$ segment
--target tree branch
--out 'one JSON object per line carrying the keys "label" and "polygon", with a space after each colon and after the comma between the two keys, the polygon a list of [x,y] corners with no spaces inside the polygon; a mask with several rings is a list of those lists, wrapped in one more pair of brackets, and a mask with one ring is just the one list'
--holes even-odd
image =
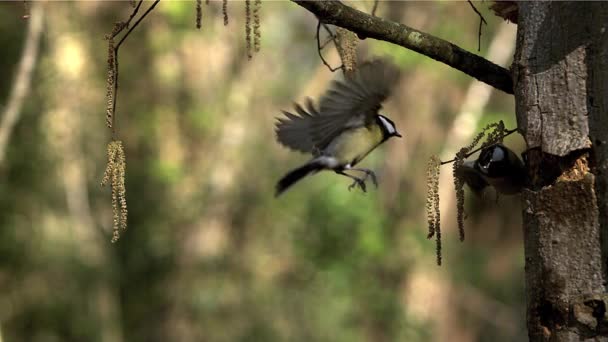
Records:
{"label": "tree branch", "polygon": [[316,15],[323,23],[336,25],[354,32],[361,38],[367,37],[392,43],[406,48],[427,56],[463,72],[491,86],[509,94],[513,94],[513,83],[511,75],[508,70],[442,39],[438,38],[426,33],[418,31],[405,25],[372,16],[347,6],[336,0],[291,0]]}

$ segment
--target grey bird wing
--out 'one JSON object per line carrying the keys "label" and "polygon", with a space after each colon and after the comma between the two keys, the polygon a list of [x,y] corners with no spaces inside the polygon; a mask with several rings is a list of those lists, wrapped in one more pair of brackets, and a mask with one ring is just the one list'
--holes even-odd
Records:
{"label": "grey bird wing", "polygon": [[374,60],[363,63],[354,75],[350,78],[343,81],[334,81],[331,87],[325,95],[320,99],[320,110],[324,116],[356,116],[368,123],[374,119],[380,109],[382,102],[388,98],[392,90],[398,81],[401,73],[397,67],[385,59],[374,59]]}
{"label": "grey bird wing", "polygon": [[399,69],[391,63],[384,59],[377,59],[362,64],[352,77],[341,81],[333,81],[331,87],[321,99],[319,111],[315,108],[310,99],[306,101],[306,110],[297,104],[295,108],[298,115],[284,111],[286,118],[280,118],[276,126],[277,138],[280,143],[292,149],[317,155],[328,146],[331,141],[346,130],[362,126],[374,121],[382,102],[390,95],[391,90],[399,79]]}
{"label": "grey bird wing", "polygon": [[285,111],[282,113],[286,116],[278,119],[276,126],[276,136],[279,143],[291,149],[306,153],[313,153],[315,149],[315,145],[312,139],[311,132],[311,122],[320,116],[320,114],[314,106],[310,98],[306,98],[306,108],[304,108],[298,104],[295,104],[295,109],[297,114]]}

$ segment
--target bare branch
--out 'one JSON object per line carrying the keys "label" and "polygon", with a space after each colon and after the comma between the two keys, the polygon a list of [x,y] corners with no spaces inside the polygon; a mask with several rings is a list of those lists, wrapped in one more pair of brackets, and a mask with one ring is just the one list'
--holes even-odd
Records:
{"label": "bare branch", "polygon": [[[340,66],[335,68],[332,68],[323,56],[321,50],[326,46],[329,41],[333,41],[335,45],[335,37],[331,31],[325,25],[320,22],[322,21],[318,21],[316,32],[317,48],[319,56],[322,61],[327,68],[332,72],[334,72],[343,68],[343,65]],[[325,43],[321,44],[320,39],[320,29],[322,25],[327,31],[330,37]]]}
{"label": "bare branch", "polygon": [[115,28],[111,36],[113,38],[115,37],[126,28],[130,28],[128,30],[120,40],[114,47],[114,60],[113,67],[114,69],[113,74],[114,78],[112,98],[112,116],[111,114],[112,121],[111,126],[113,139],[116,140],[116,130],[115,126],[116,108],[118,89],[118,52],[121,45],[130,34],[138,25],[154,8],[160,0],[156,0],[136,22],[133,26],[129,27],[129,24],[136,15],[143,1],[144,0],[140,0],[130,16],[126,23],[122,24],[120,28]]}
{"label": "bare branch", "polygon": [[126,22],[122,23],[121,27],[120,28],[113,31],[111,35],[112,38],[116,37],[123,29],[129,27],[129,25],[132,20],[136,15],[143,1],[144,0],[139,0],[139,1],[136,6],[132,6],[134,7],[134,9],[129,18]]}
{"label": "bare branch", "polygon": [[22,106],[29,90],[34,67],[37,59],[40,39],[43,28],[43,11],[40,3],[33,3],[31,7],[31,14],[28,8],[29,23],[28,30],[22,56],[18,67],[16,77],[8,99],[7,105],[0,122],[0,166],[5,158],[6,148],[14,127],[20,116]]}
{"label": "bare branch", "polygon": [[[120,46],[123,42],[129,35],[138,25],[154,8],[158,3],[161,0],[155,0],[155,1],[146,11],[135,23],[132,27],[130,27],[126,34],[125,34],[117,44],[115,49],[118,50]],[[140,4],[141,6],[141,0],[140,2],[127,22],[125,27],[128,27],[129,23],[133,18],[139,8]]]}
{"label": "bare branch", "polygon": [[472,0],[467,0],[467,1],[470,5],[474,11],[479,17],[480,19],[478,31],[478,51],[480,51],[481,43],[482,27],[482,23],[486,25],[488,24],[483,16],[477,9],[471,1]]}
{"label": "bare branch", "polygon": [[375,17],[347,6],[336,0],[291,0],[315,14],[323,23],[336,25],[356,33],[360,37],[367,37],[393,43],[427,56],[463,72],[483,82],[507,93],[513,94],[513,81],[509,71],[479,56],[469,52],[449,42],[401,24]]}

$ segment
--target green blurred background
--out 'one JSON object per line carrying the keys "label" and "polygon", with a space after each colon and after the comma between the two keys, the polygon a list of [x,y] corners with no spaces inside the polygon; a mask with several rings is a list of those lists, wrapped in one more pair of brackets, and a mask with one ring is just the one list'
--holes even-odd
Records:
{"label": "green blurred background", "polygon": [[[425,166],[432,153],[447,158],[485,124],[501,119],[514,128],[514,98],[493,90],[461,73],[411,51],[367,38],[358,45],[361,58],[388,54],[403,70],[402,81],[383,111],[394,120],[405,138],[390,141],[362,162],[377,171],[381,186],[366,193],[346,190],[350,180],[328,172],[304,180],[279,199],[273,197],[275,182],[286,172],[308,158],[280,147],[274,140],[274,118],[306,96],[318,97],[333,77],[317,57],[314,15],[288,1],[263,1],[261,14],[262,47],[250,62],[246,58],[244,2],[232,0],[228,6],[230,22],[225,27],[218,1],[203,7],[203,28],[195,29],[195,2],[162,1],[121,46],[117,125],[127,156],[128,229],[116,244],[110,244],[112,219],[110,189],[100,187],[110,135],[105,125],[106,35],[116,21],[125,20],[132,10],[128,2],[81,1],[44,3],[45,26],[31,87],[8,147],[6,160],[0,167],[0,341],[516,341],[526,339],[522,241],[519,197],[467,196],[467,239],[461,244],[456,233],[451,168],[444,165],[441,185],[444,250],[443,267],[435,266],[435,242],[426,239]],[[442,37],[470,51],[477,51],[478,18],[466,2],[389,2],[379,4],[378,15]],[[1,2],[0,11],[0,116],[13,83],[28,26],[22,2]],[[475,3],[489,23],[483,27],[480,55],[503,54],[498,64],[509,65],[516,27],[489,13],[487,3]],[[369,13],[373,2],[356,1],[349,4]],[[325,54],[332,65],[340,64],[336,52],[327,47]],[[521,138],[509,138],[506,143],[521,152]]]}

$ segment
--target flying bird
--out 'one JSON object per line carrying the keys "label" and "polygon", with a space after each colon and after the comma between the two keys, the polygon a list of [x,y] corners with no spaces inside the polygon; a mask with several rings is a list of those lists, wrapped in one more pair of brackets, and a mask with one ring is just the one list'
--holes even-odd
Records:
{"label": "flying bird", "polygon": [[[277,182],[275,195],[278,196],[304,177],[326,169],[354,180],[348,190],[358,185],[365,193],[367,177],[371,177],[373,182],[377,187],[377,179],[375,173],[369,169],[354,167],[378,146],[393,137],[401,137],[394,123],[386,116],[379,114],[382,102],[386,100],[399,80],[400,72],[396,66],[384,59],[376,59],[362,64],[350,77],[340,81],[333,81],[327,92],[321,97],[318,109],[308,97],[304,106],[295,104],[295,113],[283,111],[284,117],[279,118],[276,127],[276,137],[278,142],[292,150],[312,154],[312,159],[303,165],[289,172]],[[364,177],[356,177],[346,171],[361,173]]]}

